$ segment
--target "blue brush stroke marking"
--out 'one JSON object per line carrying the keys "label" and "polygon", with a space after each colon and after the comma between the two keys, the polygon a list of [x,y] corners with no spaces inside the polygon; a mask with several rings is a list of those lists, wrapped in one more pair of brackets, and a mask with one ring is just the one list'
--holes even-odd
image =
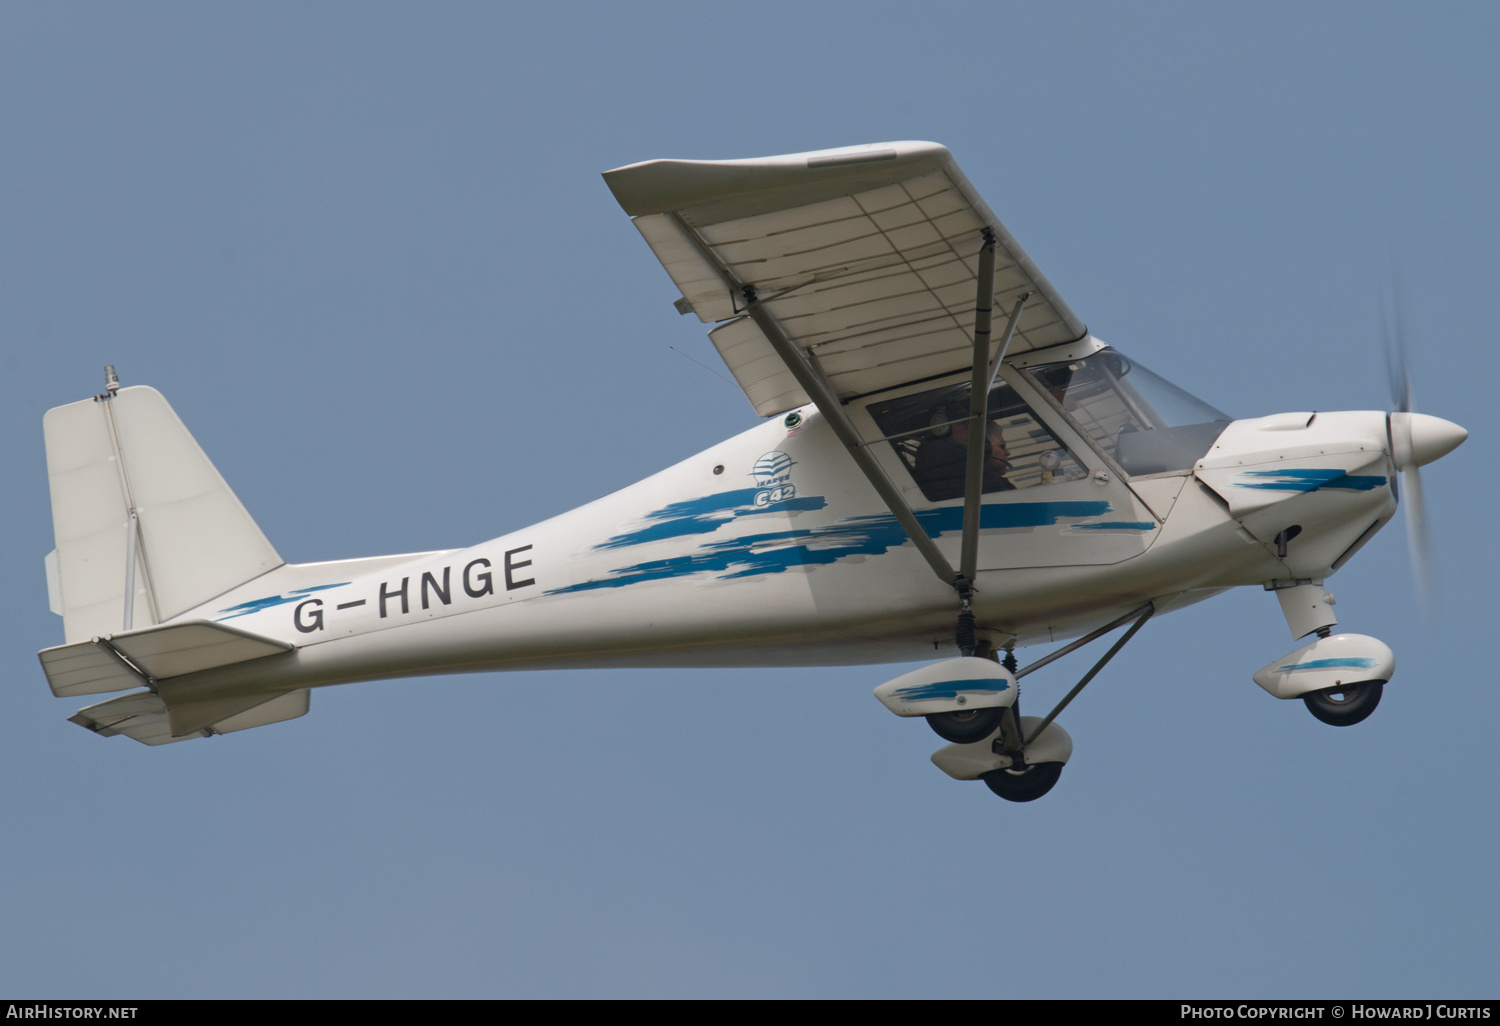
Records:
{"label": "blue brush stroke marking", "polygon": [[710,533],[739,517],[766,513],[817,510],[826,507],[826,500],[822,496],[799,497],[759,507],[753,506],[754,497],[761,489],[750,488],[728,491],[674,503],[643,515],[648,526],[615,536],[595,546],[596,550],[622,548],[674,537]]}
{"label": "blue brush stroke marking", "polygon": [[[725,580],[785,572],[792,567],[826,565],[849,557],[880,555],[911,541],[892,514],[878,514],[852,518],[821,527],[754,534],[701,545],[695,553],[639,563],[611,570],[608,577],[553,589],[545,594],[563,594],[623,586],[710,572]],[[1027,528],[1054,525],[1065,519],[1100,517],[1113,511],[1107,500],[989,504],[981,507],[981,529]],[[963,507],[955,506],[920,510],[915,516],[931,538],[962,529]]]}
{"label": "blue brush stroke marking", "polygon": [[1073,525],[1076,529],[1085,530],[1128,530],[1147,531],[1155,529],[1156,525],[1152,520],[1144,522],[1107,522]]}
{"label": "blue brush stroke marking", "polygon": [[284,595],[279,595],[262,598],[235,605],[218,611],[231,615],[218,617],[215,622],[252,614],[271,608],[300,600],[308,593],[345,586],[348,582],[309,587],[294,590]]}
{"label": "blue brush stroke marking", "polygon": [[960,692],[993,694],[1009,689],[1007,681],[988,679],[971,680],[942,681],[924,685],[915,685],[894,690],[891,697],[912,701],[918,701],[956,698]]}
{"label": "blue brush stroke marking", "polygon": [[[1114,511],[1111,504],[1104,500],[1020,503],[994,503],[981,506],[980,527],[986,529],[1025,528],[1057,525],[1062,519],[1099,517]],[[935,538],[943,533],[962,531],[963,510],[961,506],[950,506],[917,511],[916,517],[929,535]],[[904,540],[905,534],[889,513],[854,520],[882,520],[894,525]]]}
{"label": "blue brush stroke marking", "polygon": [[1377,665],[1376,659],[1365,657],[1344,657],[1313,660],[1300,663],[1284,665],[1276,668],[1276,672],[1295,672],[1309,670],[1340,668],[1348,668],[1371,669]]}
{"label": "blue brush stroke marking", "polygon": [[1245,471],[1242,477],[1265,479],[1254,482],[1236,481],[1239,487],[1267,490],[1308,492],[1323,488],[1332,488],[1345,490],[1366,491],[1385,485],[1388,479],[1383,476],[1354,476],[1336,468],[1284,468],[1279,470]]}
{"label": "blue brush stroke marking", "polygon": [[1383,486],[1387,483],[1387,478],[1383,476],[1363,476],[1345,475],[1328,483],[1323,487],[1361,491],[1366,491]]}

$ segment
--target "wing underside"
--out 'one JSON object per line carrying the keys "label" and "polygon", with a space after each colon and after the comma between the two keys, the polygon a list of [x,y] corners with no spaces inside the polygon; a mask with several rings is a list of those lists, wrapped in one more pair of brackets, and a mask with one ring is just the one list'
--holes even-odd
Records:
{"label": "wing underside", "polygon": [[1081,339],[1087,330],[979,197],[945,148],[934,143],[903,142],[740,161],[650,161],[605,173],[606,182],[684,295],[681,303],[706,322],[722,322],[709,335],[759,415],[768,416],[805,404],[810,399],[745,308],[757,300],[842,400],[965,369],[972,359],[978,256],[984,227],[997,235],[995,306],[1003,314],[1026,292],[1030,295],[1008,351],[1015,354]]}

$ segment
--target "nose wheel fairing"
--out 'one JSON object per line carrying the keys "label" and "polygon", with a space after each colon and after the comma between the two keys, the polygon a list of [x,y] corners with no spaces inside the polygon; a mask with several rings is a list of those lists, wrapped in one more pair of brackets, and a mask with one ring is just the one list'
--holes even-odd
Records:
{"label": "nose wheel fairing", "polygon": [[1341,634],[1319,638],[1284,657],[1268,664],[1253,675],[1254,681],[1273,696],[1282,699],[1298,698],[1312,692],[1324,691],[1370,681],[1388,682],[1395,671],[1395,658],[1391,649],[1377,638],[1356,634]]}

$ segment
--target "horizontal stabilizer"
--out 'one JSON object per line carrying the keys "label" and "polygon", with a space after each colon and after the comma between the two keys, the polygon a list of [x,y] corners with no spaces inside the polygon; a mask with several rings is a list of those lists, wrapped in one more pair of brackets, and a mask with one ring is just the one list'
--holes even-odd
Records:
{"label": "horizontal stabilizer", "polygon": [[151,627],[43,650],[38,655],[54,695],[63,697],[125,690],[162,679],[243,662],[291,651],[293,645],[208,621],[190,621],[159,627]]}
{"label": "horizontal stabilizer", "polygon": [[206,728],[175,737],[171,732],[167,707],[158,695],[145,691],[123,696],[81,710],[69,719],[103,736],[125,735],[145,744],[155,746],[216,733],[228,733],[296,718],[306,714],[310,707],[310,691],[304,689],[272,696],[248,709],[228,717]]}

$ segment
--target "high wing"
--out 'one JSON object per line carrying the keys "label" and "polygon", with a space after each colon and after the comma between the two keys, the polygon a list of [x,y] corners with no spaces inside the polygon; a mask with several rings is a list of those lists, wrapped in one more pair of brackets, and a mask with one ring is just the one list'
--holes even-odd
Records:
{"label": "high wing", "polygon": [[973,353],[977,270],[984,227],[996,236],[995,306],[1002,315],[1030,292],[1008,352],[1013,354],[1080,339],[1086,328],[980,198],[944,147],[930,142],[894,142],[745,160],[715,161],[653,160],[604,173],[606,182],[682,292],[677,308],[719,325],[709,335],[759,415],[770,416],[808,403],[811,398],[746,307],[757,300],[840,401],[967,368]]}

